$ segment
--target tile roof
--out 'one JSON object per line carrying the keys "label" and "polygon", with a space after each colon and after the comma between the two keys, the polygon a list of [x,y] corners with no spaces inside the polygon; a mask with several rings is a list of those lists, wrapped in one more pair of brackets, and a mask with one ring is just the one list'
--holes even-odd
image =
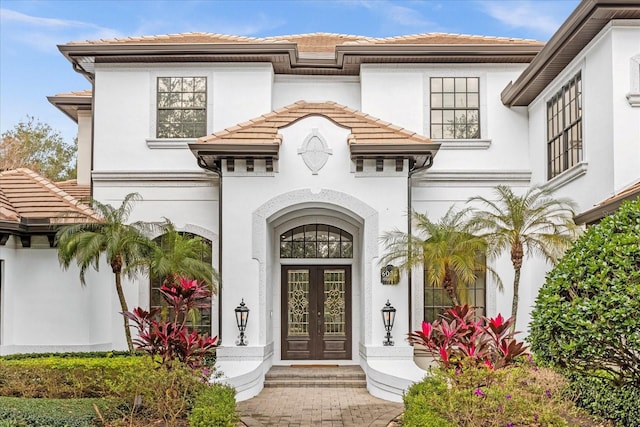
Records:
{"label": "tile roof", "polygon": [[0,172],[0,219],[14,221],[47,220],[51,223],[63,223],[99,219],[89,206],[81,203],[75,198],[35,172],[25,168]]}
{"label": "tile roof", "polygon": [[628,197],[632,197],[640,192],[640,181],[624,189],[618,193],[604,200],[597,205],[600,206],[607,205],[619,200],[627,199]]}
{"label": "tile roof", "polygon": [[369,39],[364,44],[430,44],[434,45],[438,44],[442,45],[453,44],[525,44],[544,45],[544,42],[531,39],[527,39],[500,37],[485,36],[461,34],[445,33],[423,33],[419,34]]}
{"label": "tile roof", "polygon": [[67,44],[73,45],[96,44],[96,45],[109,44],[177,44],[220,43],[252,43],[261,40],[256,38],[204,32],[192,32],[188,33],[184,33],[161,35],[141,36],[120,38],[77,41],[73,41]]}
{"label": "tile roof", "polygon": [[0,220],[18,221],[19,216],[16,210],[10,202],[1,187],[0,189]]}
{"label": "tile roof", "polygon": [[59,93],[53,96],[57,97],[90,97],[92,96],[92,92],[91,88],[86,90],[74,91],[62,93]]}
{"label": "tile roof", "polygon": [[348,140],[349,145],[356,144],[431,143],[430,139],[411,131],[399,127],[351,108],[332,102],[313,103],[301,101],[292,104],[235,126],[198,139],[197,143],[220,143],[249,144],[281,144],[282,136],[278,133],[279,129],[305,117],[315,115],[325,116],[339,125],[351,130]]}
{"label": "tile roof", "polygon": [[634,184],[633,184],[612,196],[599,203],[592,208],[575,216],[574,221],[579,224],[583,224],[584,223],[588,225],[596,223],[602,218],[615,212],[625,200],[634,200],[640,196],[640,181]]}
{"label": "tile roof", "polygon": [[78,185],[76,179],[71,180],[55,182],[56,186],[70,195],[80,201],[85,202],[89,200],[91,196],[90,185]]}
{"label": "tile roof", "polygon": [[333,53],[338,45],[350,45],[421,44],[429,45],[444,44],[510,44],[543,45],[544,43],[536,40],[500,37],[478,36],[459,34],[437,33],[429,33],[379,38],[363,36],[320,32],[304,34],[275,36],[260,38],[236,36],[202,32],[147,36],[81,41],[71,42],[67,45],[112,45],[135,44],[243,44],[252,43],[262,44],[283,43],[296,43],[300,52],[327,53]]}

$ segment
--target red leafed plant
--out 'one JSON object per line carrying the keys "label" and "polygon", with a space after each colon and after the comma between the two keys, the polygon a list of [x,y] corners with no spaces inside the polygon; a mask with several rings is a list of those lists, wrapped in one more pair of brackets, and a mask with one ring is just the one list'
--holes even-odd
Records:
{"label": "red leafed plant", "polygon": [[206,356],[212,354],[216,346],[217,338],[199,334],[197,330],[189,330],[187,323],[188,313],[194,309],[208,307],[212,292],[204,285],[200,284],[195,280],[190,280],[180,277],[169,286],[163,285],[160,290],[161,294],[171,308],[173,315],[172,321],[162,321],[158,320],[160,308],[155,308],[148,311],[138,307],[131,312],[127,311],[122,314],[130,319],[136,326],[138,330],[138,338],[133,340],[136,348],[145,352],[157,359],[160,364],[170,369],[172,361],[178,360],[194,369],[202,368]]}
{"label": "red leafed plant", "polygon": [[463,363],[472,363],[478,366],[484,365],[492,370],[504,367],[512,363],[514,358],[523,354],[528,350],[523,342],[517,342],[514,337],[515,333],[510,329],[515,318],[504,319],[500,314],[493,318],[481,317],[478,321],[473,310],[467,305],[462,306],[455,306],[445,311],[440,318],[432,323],[422,322],[422,329],[408,334],[409,342],[425,346],[428,352],[437,358],[440,364],[446,368],[463,369]]}

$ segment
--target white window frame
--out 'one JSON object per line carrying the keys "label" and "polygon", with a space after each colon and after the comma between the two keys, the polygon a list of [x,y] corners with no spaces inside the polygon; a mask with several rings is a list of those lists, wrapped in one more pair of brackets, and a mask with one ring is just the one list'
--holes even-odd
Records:
{"label": "white window frame", "polygon": [[149,126],[148,133],[149,137],[146,140],[147,146],[151,149],[188,149],[188,144],[196,142],[197,138],[157,138],[157,90],[158,78],[163,77],[205,77],[207,90],[206,94],[207,98],[206,109],[206,130],[205,135],[211,134],[213,127],[213,119],[214,115],[213,110],[213,99],[214,74],[210,67],[206,65],[197,65],[193,64],[187,69],[172,67],[165,67],[152,70],[149,74],[150,85],[149,106]]}
{"label": "white window frame", "polygon": [[447,150],[466,149],[464,150],[475,149],[485,150],[489,148],[491,144],[491,140],[488,133],[487,82],[487,70],[476,71],[449,69],[441,68],[443,69],[434,69],[424,74],[424,125],[423,134],[431,136],[431,78],[477,77],[479,80],[479,119],[480,133],[479,138],[471,139],[436,139],[432,138],[433,141],[441,144],[441,149]]}

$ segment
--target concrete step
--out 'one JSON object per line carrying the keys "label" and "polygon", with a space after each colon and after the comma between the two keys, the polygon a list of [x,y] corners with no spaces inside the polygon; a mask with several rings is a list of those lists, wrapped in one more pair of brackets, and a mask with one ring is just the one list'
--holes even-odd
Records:
{"label": "concrete step", "polygon": [[310,367],[302,366],[275,366],[265,375],[265,387],[321,387],[362,388],[366,388],[366,377],[360,366],[340,366],[322,367],[314,366]]}

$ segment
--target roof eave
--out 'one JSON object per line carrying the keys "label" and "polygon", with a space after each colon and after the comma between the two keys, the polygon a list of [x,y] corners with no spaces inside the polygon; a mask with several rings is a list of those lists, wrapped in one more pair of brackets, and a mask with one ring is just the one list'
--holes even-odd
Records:
{"label": "roof eave", "polygon": [[271,158],[278,159],[280,145],[276,143],[271,144],[259,143],[253,143],[209,142],[207,143],[193,143],[188,146],[196,158],[205,157],[211,158],[215,160],[226,158]]}
{"label": "roof eave", "polygon": [[350,143],[351,158],[359,157],[364,158],[396,158],[400,157],[409,158],[413,158],[428,155],[435,156],[440,147],[440,143],[391,143],[387,144],[375,143]]}
{"label": "roof eave", "polygon": [[48,96],[47,100],[76,123],[78,122],[78,116],[77,114],[78,110],[90,110],[92,106],[92,97],[88,96],[59,96]]}
{"label": "roof eave", "polygon": [[598,222],[603,218],[615,212],[625,200],[634,200],[640,196],[640,188],[637,189],[621,197],[611,200],[575,216],[573,221],[577,224],[583,224],[590,225]]}
{"label": "roof eave", "polygon": [[209,57],[213,60],[217,56],[235,56],[241,61],[243,56],[258,55],[274,60],[276,55],[287,57],[290,72],[314,70],[321,72],[325,70],[334,70],[339,73],[344,71],[345,57],[361,57],[355,61],[359,65],[365,57],[370,60],[377,56],[398,58],[398,62],[405,62],[409,58],[421,59],[430,62],[446,62],[453,58],[458,62],[490,62],[499,59],[516,62],[531,62],[541,49],[543,45],[533,44],[501,44],[497,43],[467,44],[437,44],[429,45],[407,44],[353,45],[337,45],[333,58],[321,58],[305,57],[304,52],[300,52],[296,43],[286,42],[271,43],[126,43],[102,45],[89,43],[58,45],[58,49],[73,65],[75,70],[84,74],[91,81],[93,72],[83,67],[80,58],[89,58],[95,62],[97,58],[116,60],[121,58],[130,61],[136,58],[154,58],[159,61],[191,55]]}
{"label": "roof eave", "polygon": [[[529,91],[540,76],[541,72],[551,63],[556,60],[561,61],[562,70],[574,56],[569,54],[568,58],[558,59],[567,43],[572,40],[580,41],[576,47],[580,52],[603,27],[615,17],[609,17],[602,25],[598,25],[597,31],[592,28],[588,32],[596,32],[591,36],[582,34],[584,39],[580,39],[581,32],[586,32],[585,27],[590,20],[596,21],[600,18],[592,18],[599,9],[637,10],[640,18],[640,5],[637,0],[583,0],[569,17],[554,34],[537,56],[532,60],[527,68],[523,71],[515,82],[510,82],[501,93],[501,99],[504,105],[511,106],[527,106],[539,95],[542,89],[535,88]],[[559,74],[561,70],[544,80],[544,86],[550,82]]]}

